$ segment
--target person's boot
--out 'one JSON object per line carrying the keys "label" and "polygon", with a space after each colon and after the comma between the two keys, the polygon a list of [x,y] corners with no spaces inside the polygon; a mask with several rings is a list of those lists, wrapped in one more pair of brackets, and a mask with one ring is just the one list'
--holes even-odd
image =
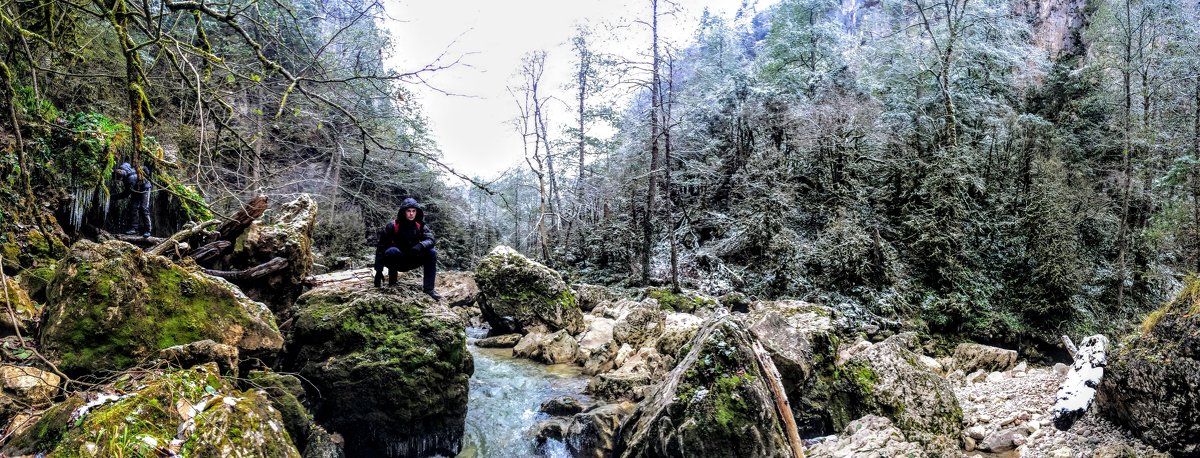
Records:
{"label": "person's boot", "polygon": [[435,290],[429,290],[424,292],[429,295],[432,299],[436,301],[440,301],[443,297]]}
{"label": "person's boot", "polygon": [[382,286],[383,275],[381,271],[376,271],[374,278],[374,287],[378,288]]}
{"label": "person's boot", "polygon": [[395,286],[397,282],[398,275],[398,271],[396,270],[389,270],[388,286]]}

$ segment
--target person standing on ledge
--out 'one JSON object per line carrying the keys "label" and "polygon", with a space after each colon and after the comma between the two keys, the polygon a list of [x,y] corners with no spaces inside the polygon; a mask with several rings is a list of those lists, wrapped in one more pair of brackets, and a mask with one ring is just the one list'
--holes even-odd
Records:
{"label": "person standing on ledge", "polygon": [[388,267],[388,286],[396,285],[398,272],[411,270],[423,265],[423,291],[435,300],[442,299],[435,289],[437,253],[433,233],[424,220],[423,210],[415,199],[409,197],[404,200],[395,220],[386,224],[379,232],[374,262],[375,271],[374,287],[382,287],[383,268]]}
{"label": "person standing on ledge", "polygon": [[142,237],[150,237],[151,233],[150,203],[151,185],[149,179],[140,179],[133,167],[127,162],[123,162],[113,170],[112,179],[119,182],[123,185],[123,191],[113,196],[112,199],[119,200],[133,195],[130,213],[136,212],[136,219],[130,223],[130,228],[125,234],[130,235],[136,235],[140,225]]}

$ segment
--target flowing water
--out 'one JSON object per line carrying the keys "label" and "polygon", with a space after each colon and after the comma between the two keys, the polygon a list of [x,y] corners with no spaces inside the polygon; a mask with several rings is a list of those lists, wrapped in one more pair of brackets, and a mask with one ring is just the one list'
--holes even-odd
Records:
{"label": "flowing water", "polygon": [[538,411],[542,403],[555,397],[570,396],[585,402],[590,400],[581,394],[588,380],[580,374],[580,368],[570,365],[545,365],[522,359],[513,359],[511,349],[489,349],[474,347],[474,340],[485,336],[486,330],[468,329],[468,346],[474,358],[475,372],[471,379],[463,450],[457,458],[570,457],[563,442],[552,440],[541,446],[537,446],[535,425],[551,417]]}

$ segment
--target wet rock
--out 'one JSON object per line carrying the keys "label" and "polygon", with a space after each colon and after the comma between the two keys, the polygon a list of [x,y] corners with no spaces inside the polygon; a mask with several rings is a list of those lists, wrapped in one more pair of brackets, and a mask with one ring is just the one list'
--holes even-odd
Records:
{"label": "wet rock", "polygon": [[911,440],[922,444],[927,451],[937,456],[949,456],[957,452],[963,415],[957,399],[948,382],[918,363],[916,355],[907,348],[911,335],[900,333],[851,356],[840,368],[836,393],[850,417],[874,414],[888,417]]}
{"label": "wet rock", "polygon": [[637,388],[651,384],[651,380],[648,374],[642,373],[623,373],[613,372],[601,374],[591,379],[587,385],[586,392],[597,398],[609,401],[615,401],[624,399],[639,400]]}
{"label": "wet rock", "polygon": [[615,366],[618,349],[615,343],[610,341],[591,351],[583,365],[584,367],[582,373],[585,375],[591,376],[606,372],[612,371],[616,366]]}
{"label": "wet rock", "polygon": [[579,357],[581,362],[585,362],[604,345],[613,342],[613,334],[616,321],[610,318],[585,316],[586,326],[586,330],[579,339],[579,344],[580,350]]}
{"label": "wet rock", "polygon": [[604,458],[615,456],[617,436],[620,427],[636,408],[636,404],[627,401],[625,402],[603,405],[575,415],[572,419],[565,435],[564,440],[573,456],[579,457]]}
{"label": "wet rock", "polygon": [[1006,371],[1014,367],[1017,360],[1017,351],[1009,350],[973,343],[962,343],[955,348],[954,357],[956,364],[956,368],[968,373],[978,370],[982,370],[987,372]]}
{"label": "wet rock", "polygon": [[534,427],[536,440],[540,444],[544,443],[548,440],[562,440],[567,429],[568,425],[566,421],[560,418],[553,418],[541,422]]}
{"label": "wet rock", "polygon": [[[830,309],[798,301],[755,302],[753,309],[743,319],[753,334],[762,342],[780,373],[801,436],[807,437],[834,434],[833,387],[830,382],[836,372],[834,365],[837,343],[831,318],[833,313]],[[864,349],[870,344],[864,342]]]}
{"label": "wet rock", "polygon": [[465,423],[468,383],[474,365],[466,348],[466,333],[460,317],[418,291],[403,288],[375,289],[368,284],[350,283],[312,289],[297,300],[294,330],[288,342],[289,354],[283,369],[297,373],[308,382],[306,388],[316,422],[345,437],[345,451],[348,456],[421,456],[434,453],[455,454],[460,447]]}
{"label": "wet rock", "polygon": [[1200,302],[1200,279],[1191,277],[1178,296],[1162,307],[1148,315],[1141,327],[1141,332],[1128,337],[1108,355],[1104,376],[1096,393],[1095,403],[1104,416],[1131,430],[1145,442],[1176,456],[1200,456],[1200,407],[1200,352],[1200,314],[1195,313]]}
{"label": "wet rock", "polygon": [[531,332],[523,337],[513,348],[513,356],[521,357],[548,364],[559,364],[574,363],[579,351],[577,341],[563,329],[549,334],[538,332]]}
{"label": "wet rock", "polygon": [[576,414],[582,412],[584,406],[576,399],[572,397],[560,397],[551,399],[545,402],[540,406],[539,411],[556,416],[567,416]]}
{"label": "wet rock", "polygon": [[623,318],[618,320],[613,330],[613,340],[619,344],[627,344],[634,347],[640,346],[648,341],[655,339],[662,334],[665,323],[665,316],[662,311],[648,307],[640,307],[631,311]]}
{"label": "wet rock", "polygon": [[835,440],[825,441],[808,450],[806,456],[810,458],[865,458],[888,457],[920,457],[926,455],[920,444],[907,441],[902,431],[895,427],[890,420],[884,417],[869,415],[849,423],[842,435]]}
{"label": "wet rock", "polygon": [[[22,335],[28,335],[35,325],[41,311],[41,307],[33,301],[23,286],[17,281],[10,277],[6,277],[0,285],[3,289],[4,294],[0,294],[0,317],[0,335],[9,335],[14,333],[14,328],[19,329]],[[12,315],[6,312],[12,310]]]}
{"label": "wet rock", "polygon": [[755,361],[750,333],[735,320],[725,317],[706,325],[690,344],[690,349],[657,389],[632,415],[623,426],[617,449],[622,457],[693,456],[724,456],[787,457],[792,453],[784,437],[773,398]]}
{"label": "wet rock", "polygon": [[188,270],[161,256],[152,256],[127,243],[112,241],[101,244],[82,241],[73,246],[69,255],[61,262],[55,279],[47,292],[48,298],[41,331],[44,354],[68,375],[125,369],[148,357],[157,356],[161,349],[208,339],[217,343],[237,347],[241,355],[272,359],[283,343],[272,314],[262,303],[254,302],[224,280]]}
{"label": "wet rock", "polygon": [[148,374],[143,371],[97,394],[85,406],[83,400],[73,398],[53,408],[20,438],[14,438],[3,451],[9,455],[45,451],[54,456],[155,456],[173,451],[191,457],[257,456],[301,457],[284,428],[279,414],[259,390],[238,391],[220,376],[215,363],[189,369]]}
{"label": "wet rock", "polygon": [[520,334],[508,334],[497,336],[475,340],[475,346],[482,348],[511,348],[517,345],[521,340],[523,336]]}
{"label": "wet rock", "polygon": [[238,372],[238,351],[236,347],[217,343],[209,339],[200,341],[161,349],[158,357],[180,368],[189,368],[196,365],[212,362],[217,364],[222,374],[237,376]]}
{"label": "wet rock", "polygon": [[583,330],[583,318],[573,293],[561,279],[561,275],[545,266],[529,259],[508,247],[499,246],[481,260],[476,272],[476,281],[480,289],[480,304],[483,315],[495,333],[524,333],[536,326],[541,326],[550,331],[565,329],[572,335]]}

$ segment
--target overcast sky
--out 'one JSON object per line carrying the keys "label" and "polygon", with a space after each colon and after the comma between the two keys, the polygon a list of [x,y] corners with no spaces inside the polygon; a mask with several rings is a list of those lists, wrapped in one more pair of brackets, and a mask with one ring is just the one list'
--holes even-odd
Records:
{"label": "overcast sky", "polygon": [[[490,178],[524,159],[521,140],[510,122],[516,115],[516,105],[506,88],[520,80],[514,76],[525,53],[540,49],[548,51],[546,75],[543,87],[560,91],[569,100],[571,91],[562,87],[568,84],[573,57],[569,42],[577,24],[586,23],[598,28],[606,23],[630,24],[649,15],[649,0],[387,0],[387,14],[393,19],[389,24],[397,52],[393,64],[402,71],[420,68],[445,53],[450,61],[461,56],[464,65],[427,75],[428,82],[438,89],[458,95],[446,95],[422,86],[416,89],[435,138],[449,164],[464,173]],[[691,37],[701,12],[707,7],[713,13],[732,20],[743,0],[678,0],[682,14],[670,19],[660,19],[661,33],[681,44]],[[647,46],[649,34],[645,26],[632,26],[618,29],[618,46],[629,55]],[[548,120],[556,126],[571,121],[565,114]],[[773,2],[759,1],[759,7]],[[551,127],[552,134],[560,129]]]}

